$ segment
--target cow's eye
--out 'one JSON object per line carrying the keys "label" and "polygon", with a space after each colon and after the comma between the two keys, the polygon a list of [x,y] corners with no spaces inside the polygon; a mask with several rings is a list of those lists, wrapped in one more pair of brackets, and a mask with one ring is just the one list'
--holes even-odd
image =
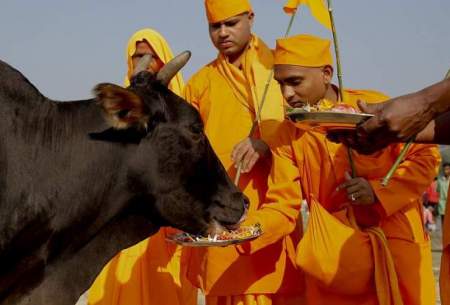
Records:
{"label": "cow's eye", "polygon": [[189,127],[190,131],[196,134],[201,134],[203,131],[203,126],[200,124],[194,124]]}

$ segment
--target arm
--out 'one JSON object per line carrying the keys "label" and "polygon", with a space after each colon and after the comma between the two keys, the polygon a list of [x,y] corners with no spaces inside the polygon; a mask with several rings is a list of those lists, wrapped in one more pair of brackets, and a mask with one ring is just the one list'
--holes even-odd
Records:
{"label": "arm", "polygon": [[300,212],[301,203],[301,199],[300,181],[298,165],[294,159],[292,150],[290,143],[286,143],[280,147],[272,148],[273,159],[272,163],[271,172],[268,181],[268,191],[266,195],[266,201],[260,209],[250,214],[245,224],[253,224],[257,223],[261,224],[263,235],[254,241],[238,246],[238,251],[244,254],[250,254],[255,252],[278,241],[295,230]]}
{"label": "arm", "polygon": [[368,105],[364,103],[359,103],[361,110],[366,113],[374,114],[376,116],[370,119],[361,125],[359,129],[359,135],[364,136],[375,136],[382,131],[388,134],[393,141],[406,141],[424,129],[429,122],[440,115],[450,110],[450,79],[446,79],[415,93],[398,97],[381,104]]}
{"label": "arm", "polygon": [[441,115],[437,118],[429,123],[416,137],[416,143],[432,143],[446,145],[450,145],[450,138],[449,134],[450,126],[450,111]]}
{"label": "arm", "polygon": [[[408,205],[417,201],[421,196],[424,190],[429,186],[436,174],[439,165],[440,159],[439,151],[435,145],[412,145],[405,159],[397,169],[387,187],[383,187],[379,179],[369,181],[383,209],[385,216],[390,216]],[[400,152],[402,145],[396,145],[392,152],[394,159]]]}

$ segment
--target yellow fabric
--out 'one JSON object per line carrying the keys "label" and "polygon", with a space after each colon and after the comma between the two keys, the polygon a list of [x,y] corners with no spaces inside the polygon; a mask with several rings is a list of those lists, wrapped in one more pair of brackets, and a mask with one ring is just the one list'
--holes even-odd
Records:
{"label": "yellow fabric", "polygon": [[288,0],[285,4],[283,9],[287,14],[291,14],[296,11],[298,6],[302,4],[308,6],[313,17],[321,24],[328,29],[331,30],[331,23],[327,6],[324,0]]}
{"label": "yellow fabric", "polygon": [[300,296],[290,295],[283,295],[275,294],[277,295],[265,294],[258,294],[256,295],[248,295],[226,296],[221,296],[217,297],[213,296],[206,296],[206,305],[300,305],[305,304],[304,297]]}
{"label": "yellow fabric", "polygon": [[185,264],[188,253],[180,247],[167,243],[165,239],[169,233],[174,233],[174,230],[162,228],[158,233],[134,246],[122,251],[109,262],[98,276],[88,293],[88,304],[94,305],[128,305],[132,304],[147,305],[151,304],[182,305],[197,305],[197,291],[185,277]]}
{"label": "yellow fabric", "polygon": [[[399,288],[403,303],[408,305],[435,304],[435,294],[429,238],[423,230],[421,195],[434,177],[439,163],[439,154],[435,145],[414,145],[410,148],[405,159],[394,174],[389,186],[382,189],[378,188],[379,182],[391,167],[403,145],[393,145],[373,155],[365,156],[354,153],[353,158],[358,176],[366,178],[372,186],[379,200],[377,204],[360,208],[353,206],[354,216],[358,223],[365,217],[373,219],[378,216],[381,220],[374,225],[380,227],[386,237],[388,250],[378,247],[386,244],[381,235],[372,236],[370,243],[372,250],[344,242],[338,254],[341,259],[354,259],[353,271],[360,266],[364,270],[364,262],[357,259],[362,256],[386,262],[384,270],[382,264],[376,268],[380,273],[375,272],[372,280],[357,279],[357,275],[347,283],[332,277],[346,270],[341,265],[326,269],[331,280],[327,284],[305,272],[306,291],[309,304],[358,305],[379,304],[378,297],[385,305],[390,296],[386,293],[395,292],[383,283],[386,279],[395,284],[392,268],[388,268],[389,264],[389,257],[382,257],[390,251],[397,275]],[[268,198],[274,191],[288,195],[279,201],[291,201],[290,195],[297,191],[295,181],[301,185],[303,197],[310,205],[314,198],[329,214],[347,226],[335,231],[333,236],[344,238],[350,236],[368,245],[367,238],[380,232],[376,229],[369,234],[355,230],[355,235],[350,234],[347,228],[352,229],[350,218],[343,208],[348,200],[345,191],[336,192],[336,187],[345,181],[345,172],[350,171],[347,149],[343,145],[327,142],[325,135],[298,129],[289,122],[285,122],[279,133],[279,137],[270,145],[273,150],[273,167],[271,175],[285,178],[278,178],[279,182],[268,189]],[[386,96],[369,91],[345,90],[345,101],[355,107],[357,99],[373,102],[385,100]],[[302,255],[319,255],[330,250],[326,248],[336,244],[325,244],[313,253],[303,253],[300,248],[297,252],[297,261],[316,259],[302,257]],[[308,227],[304,238],[309,234]],[[300,200],[296,194],[293,199]]]}
{"label": "yellow fabric", "polygon": [[[380,305],[403,305],[399,288],[398,281],[392,257],[383,232],[378,226],[361,231],[355,222],[352,208],[346,208],[330,214],[318,203],[314,199],[312,194],[312,201],[310,205],[311,209],[308,228],[296,251],[302,255],[297,255],[297,265],[310,276],[319,281],[329,290],[338,294],[351,295],[359,295],[364,293],[368,287],[375,285]],[[351,254],[357,249],[357,257]]]}
{"label": "yellow fabric", "polygon": [[[302,292],[301,276],[294,266],[295,246],[300,239],[299,231],[295,230],[301,201],[294,201],[287,204],[279,204],[274,201],[272,210],[268,209],[262,225],[265,232],[263,236],[266,243],[261,246],[262,250],[254,253],[243,253],[238,247],[193,249],[188,274],[189,279],[209,296],[233,296],[247,294],[298,293]],[[230,64],[221,55],[215,60],[204,67],[191,78],[186,87],[186,97],[199,111],[205,125],[205,131],[214,149],[231,178],[235,177],[236,171],[231,159],[231,153],[234,146],[247,137],[253,122],[257,108],[273,65],[272,51],[257,37],[253,37],[249,47],[242,56],[242,72]],[[283,102],[279,86],[272,78],[269,88],[256,135],[267,142],[277,135],[277,129],[284,117]],[[251,172],[241,175],[239,187],[250,199],[249,217],[257,213],[263,202],[267,187],[267,178],[270,167],[266,159],[257,163]]]}
{"label": "yellow fabric", "polygon": [[[177,231],[169,228],[161,228],[158,233],[130,248],[123,250],[110,261],[103,269],[94,282],[88,293],[88,305],[128,305],[132,304],[147,305],[153,304],[164,305],[197,305],[197,289],[191,285],[186,276],[186,262],[189,255],[189,249],[169,243],[164,239]],[[134,53],[135,43],[144,39],[150,44],[164,63],[172,59],[172,54],[166,41],[156,31],[145,29],[134,34],[127,45],[128,62],[128,72],[132,71],[131,62],[131,57]],[[169,88],[175,93],[181,96],[183,87],[183,80],[180,73],[170,81]]]}
{"label": "yellow fabric", "polygon": [[209,23],[216,23],[237,15],[247,12],[252,11],[252,8],[249,0],[205,0],[205,8],[207,17]]}
{"label": "yellow fabric", "polygon": [[286,38],[277,39],[275,53],[275,64],[298,65],[308,67],[319,67],[327,65],[332,66],[333,61],[330,49],[330,42],[328,39],[324,39],[311,35],[302,34]]}
{"label": "yellow fabric", "polygon": [[[130,78],[134,69],[132,61],[132,56],[136,50],[136,43],[139,42],[144,41],[148,42],[158,57],[163,63],[167,63],[169,61],[174,57],[169,45],[165,39],[161,34],[154,30],[149,28],[145,28],[138,31],[133,34],[130,38],[127,44],[126,54],[127,66],[127,74],[124,81],[124,86],[127,87],[130,85]],[[175,76],[170,82],[168,88],[177,94],[181,95],[183,91],[184,87],[184,83],[183,78],[181,72],[178,72]]]}
{"label": "yellow fabric", "polygon": [[[450,305],[450,212],[444,217],[443,234],[443,248],[441,260],[440,279],[440,285],[441,305]],[[447,204],[446,211],[450,211],[450,195],[447,199]]]}

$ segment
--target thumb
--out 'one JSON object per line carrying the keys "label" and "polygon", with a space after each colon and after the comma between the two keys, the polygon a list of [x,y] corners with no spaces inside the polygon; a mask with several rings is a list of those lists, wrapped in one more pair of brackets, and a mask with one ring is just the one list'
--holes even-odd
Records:
{"label": "thumb", "polygon": [[360,100],[358,100],[357,103],[359,108],[362,112],[363,113],[371,114],[375,114],[381,110],[384,104],[384,103],[369,104],[364,101]]}
{"label": "thumb", "polygon": [[347,181],[352,180],[352,178],[350,174],[348,174],[350,173],[346,171],[344,174],[344,176]]}

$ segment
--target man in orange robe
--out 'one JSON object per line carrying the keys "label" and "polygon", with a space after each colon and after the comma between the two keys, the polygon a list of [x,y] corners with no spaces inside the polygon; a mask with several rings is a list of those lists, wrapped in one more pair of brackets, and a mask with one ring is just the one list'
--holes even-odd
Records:
{"label": "man in orange robe", "polygon": [[[446,79],[413,93],[394,98],[381,104],[369,105],[363,103],[359,105],[364,112],[376,115],[360,126],[359,130],[353,135],[348,135],[341,139],[358,149],[363,146],[366,151],[368,146],[372,152],[393,142],[410,140],[414,135],[417,142],[450,145],[450,137],[448,131],[450,127],[450,79],[448,74]],[[443,247],[440,276],[440,284],[441,304],[450,305],[450,217],[445,217],[443,228]],[[450,197],[447,201],[447,209],[450,209]]]}
{"label": "man in orange robe", "polygon": [[[283,101],[278,84],[269,78],[273,64],[273,54],[263,41],[251,32],[254,16],[250,3],[246,0],[206,0],[205,4],[211,40],[219,52],[216,59],[199,70],[187,84],[185,97],[198,109],[205,125],[205,131],[215,151],[231,177],[236,177],[236,168],[242,160],[242,174],[239,181],[239,187],[250,199],[249,215],[253,215],[264,201],[267,185],[267,178],[271,162],[270,152],[266,143],[276,134],[277,128],[284,117]],[[296,229],[300,206],[299,202],[280,205],[268,212],[265,219],[261,223],[265,236],[272,236],[272,243],[260,251],[249,254],[239,247],[193,249],[188,274],[189,279],[205,293],[207,305],[220,304],[299,304],[303,289],[300,283],[301,275],[294,265],[295,255],[294,245],[299,241],[300,232]],[[265,101],[258,119],[257,117],[268,79],[269,83]],[[249,133],[256,119],[255,131],[249,138]]]}
{"label": "man in orange robe", "polygon": [[[298,247],[297,262],[305,271],[307,304],[378,304],[382,305],[395,304],[435,304],[434,285],[429,238],[423,228],[420,197],[434,177],[439,163],[439,155],[435,145],[413,145],[394,174],[388,186],[383,187],[380,181],[388,171],[400,152],[402,145],[392,145],[377,153],[367,156],[349,152],[344,145],[329,142],[324,135],[295,127],[287,121],[274,141],[270,143],[273,153],[273,165],[267,198],[276,201],[294,202],[301,200],[296,181],[300,181],[302,193],[310,205],[312,215],[305,235]],[[340,98],[338,88],[330,83],[333,72],[329,41],[306,35],[299,35],[290,38],[278,40],[275,55],[275,77],[280,84],[285,99],[292,107],[303,107],[306,103],[333,106],[340,102],[356,107],[356,100],[364,100],[369,103],[387,99],[384,95],[372,91],[360,90],[344,90],[344,96]],[[326,239],[327,243],[309,238],[313,235]],[[348,177],[352,169],[351,159],[357,178]],[[309,269],[313,262],[319,270]],[[338,229],[328,231],[329,227]],[[343,241],[337,245],[336,240]],[[258,243],[258,238],[252,245]]]}
{"label": "man in orange robe", "polygon": [[[185,270],[185,263],[188,249],[166,242],[166,236],[175,232],[169,228],[161,228],[158,233],[143,241],[129,248],[122,251],[107,264],[97,278],[88,293],[88,304],[93,305],[148,305],[153,304],[164,305],[197,305],[197,289],[190,284],[186,277]],[[153,59],[149,67],[152,72],[156,73],[167,62],[174,57],[166,40],[157,32],[151,29],[142,29],[133,34],[128,42],[126,53],[128,72],[125,78],[125,86],[129,86],[130,79],[135,66],[141,57],[147,54],[152,55]],[[169,88],[175,93],[181,96],[184,85],[182,76],[180,72],[169,82]]]}

